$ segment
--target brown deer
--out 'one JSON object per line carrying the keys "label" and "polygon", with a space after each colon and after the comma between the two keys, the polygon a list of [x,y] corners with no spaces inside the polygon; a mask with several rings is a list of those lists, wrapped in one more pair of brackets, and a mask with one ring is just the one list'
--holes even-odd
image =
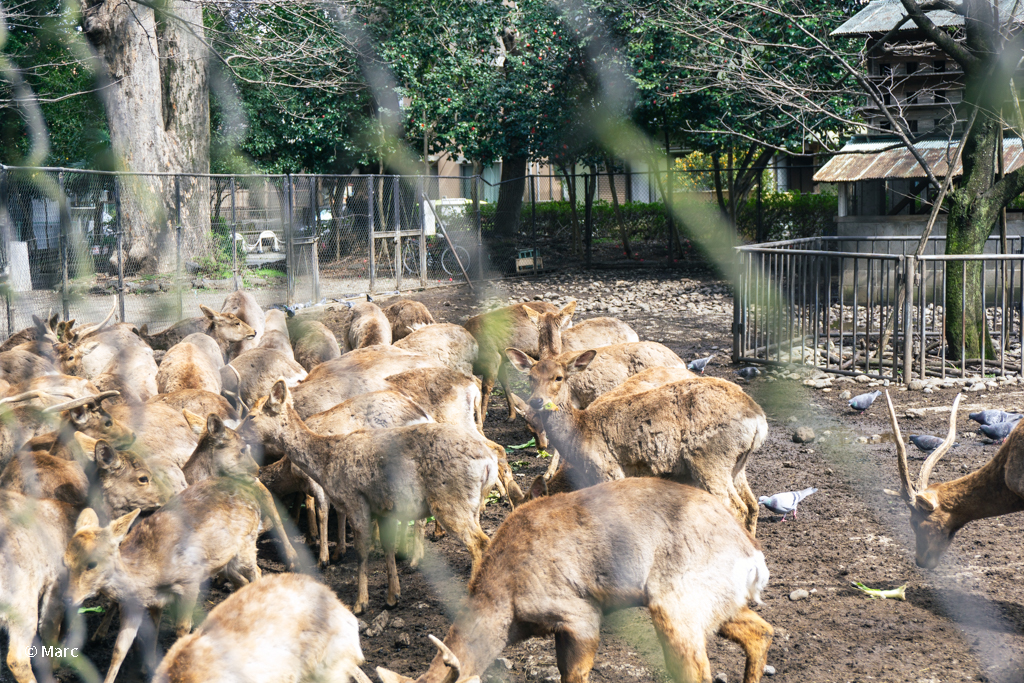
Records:
{"label": "brown deer", "polygon": [[[104,392],[99,394],[49,406],[40,412],[33,407],[17,408],[13,411],[15,419],[19,424],[4,427],[20,426],[23,440],[16,443],[24,450],[44,450],[55,456],[65,459],[74,459],[73,441],[75,433],[83,433],[94,438],[105,440],[117,448],[125,448],[134,443],[136,436],[131,427],[110,414],[102,405],[104,399],[115,396],[118,392]],[[6,460],[0,458],[0,463],[6,464]]]}
{"label": "brown deer", "polygon": [[266,312],[265,317],[264,331],[258,347],[277,351],[286,356],[291,360],[295,360],[294,353],[290,339],[286,316],[285,312],[278,309],[271,309]]}
{"label": "brown deer", "polygon": [[152,349],[166,351],[190,335],[196,333],[209,333],[211,319],[205,315],[184,319],[157,333],[149,334],[148,324],[141,325],[139,329],[139,335]]}
{"label": "brown deer", "polygon": [[160,364],[156,378],[158,393],[165,394],[185,389],[199,389],[219,394],[222,389],[221,375],[220,371],[224,364],[222,358],[212,356],[206,346],[212,345],[216,349],[215,341],[204,334],[194,334],[180,342],[167,351]]}
{"label": "brown deer", "polygon": [[296,412],[284,380],[275,383],[269,395],[259,400],[249,417],[260,439],[287,454],[290,461],[323,487],[333,506],[346,512],[359,558],[358,594],[354,611],[361,614],[368,605],[367,572],[371,521],[378,518],[389,577],[387,604],[395,605],[400,592],[395,556],[395,521],[412,521],[432,514],[471,551],[475,567],[488,541],[479,523],[480,508],[497,481],[497,455],[481,436],[449,425],[428,423],[389,429],[358,431],[345,436],[320,436],[307,427]]}
{"label": "brown deer", "polygon": [[337,339],[331,330],[319,321],[300,320],[290,324],[290,330],[295,360],[308,372],[321,363],[340,357],[341,353]]}
{"label": "brown deer", "polygon": [[298,574],[280,574],[268,576],[235,592],[211,611],[197,630],[179,639],[168,651],[153,678],[154,683],[186,683],[197,681],[208,683],[313,683],[318,681],[370,683],[359,667],[364,661],[360,646],[357,620],[329,589],[310,577]]}
{"label": "brown deer", "polygon": [[666,477],[708,490],[736,515],[753,535],[757,527],[758,503],[747,483],[745,469],[748,457],[762,445],[767,436],[767,421],[763,410],[735,384],[713,378],[697,378],[663,385],[647,391],[596,401],[583,411],[573,407],[568,387],[568,377],[584,371],[597,354],[592,349],[567,360],[552,359],[535,362],[518,349],[506,349],[509,358],[520,371],[529,373],[531,392],[529,406],[538,412],[549,439],[579,478],[576,487],[632,476]]}
{"label": "brown deer", "polygon": [[160,394],[150,399],[148,403],[156,403],[163,404],[177,411],[187,410],[198,415],[217,414],[222,420],[235,421],[239,418],[235,409],[228,400],[221,395],[199,389],[184,389],[167,394]]}
{"label": "brown deer", "polygon": [[265,314],[253,295],[248,292],[237,290],[227,296],[221,308],[221,314],[231,314],[253,329],[252,336],[247,336],[239,340],[229,340],[229,344],[225,350],[228,360],[245,351],[259,346],[264,329]]}
{"label": "brown deer", "polygon": [[383,313],[391,325],[393,342],[397,342],[421,328],[435,324],[435,320],[427,307],[420,302],[408,300],[401,300],[383,308]]}
{"label": "brown deer", "polygon": [[[236,396],[242,405],[250,406],[259,398],[266,395],[276,379],[284,377],[290,387],[294,387],[307,377],[307,373],[291,356],[274,349],[261,346],[239,354],[220,370],[222,390],[227,395]],[[273,338],[273,333],[263,339]]]}
{"label": "brown deer", "polygon": [[93,595],[101,594],[117,602],[120,609],[120,627],[105,682],[112,683],[148,611],[153,621],[149,628],[159,628],[161,611],[173,601],[177,601],[176,631],[179,638],[191,631],[193,611],[203,583],[222,572],[237,588],[256,580],[262,575],[256,561],[256,539],[260,531],[262,512],[253,479],[218,477],[201,482],[188,488],[151,515],[132,527],[139,511],[134,511],[102,527],[92,508],[85,509],[78,518],[73,536],[63,557],[69,572],[69,602],[74,610]]}
{"label": "brown deer", "polygon": [[373,303],[368,301],[354,303],[346,302],[352,313],[343,342],[344,346],[343,352],[354,350],[376,345],[390,345],[392,341],[391,325],[387,318],[379,307]]}
{"label": "brown deer", "polygon": [[538,329],[529,310],[541,313],[549,312],[556,313],[560,310],[551,303],[537,301],[517,304],[498,309],[470,318],[464,325],[479,343],[479,353],[472,371],[482,377],[482,413],[486,416],[490,396],[496,381],[500,382],[508,403],[508,421],[514,421],[516,412],[508,379],[508,363],[501,350],[510,346],[521,349],[535,358],[540,357]]}
{"label": "brown deer", "polygon": [[[513,512],[499,528],[469,585],[468,598],[443,642],[431,637],[439,652],[417,683],[446,683],[476,680],[505,647],[530,637],[554,634],[557,664],[563,683],[586,683],[598,649],[603,614],[627,607],[647,607],[662,644],[668,672],[676,682],[711,682],[711,672],[706,650],[706,635],[715,632],[741,646],[747,656],[744,683],[759,683],[774,629],[747,605],[758,602],[770,575],[758,544],[711,495],[698,489],[658,479],[633,479],[602,484],[582,491],[532,501]],[[378,667],[383,683],[408,683],[411,679]]]}
{"label": "brown deer", "polygon": [[887,405],[897,451],[901,488],[899,494],[910,510],[912,527],[916,537],[916,564],[929,570],[935,568],[950,545],[955,534],[969,522],[1024,510],[1024,464],[1020,455],[1024,450],[1024,432],[1018,423],[991,460],[976,471],[951,481],[935,484],[929,481],[935,465],[952,446],[955,440],[957,411],[962,395],[958,394],[952,406],[948,435],[942,444],[931,452],[921,467],[916,485],[910,479],[906,449],[891,400],[886,392]]}
{"label": "brown deer", "polygon": [[419,328],[395,343],[394,347],[434,358],[438,363],[469,375],[473,374],[472,368],[479,352],[479,346],[475,338],[464,328],[458,325],[447,323],[440,323]]}

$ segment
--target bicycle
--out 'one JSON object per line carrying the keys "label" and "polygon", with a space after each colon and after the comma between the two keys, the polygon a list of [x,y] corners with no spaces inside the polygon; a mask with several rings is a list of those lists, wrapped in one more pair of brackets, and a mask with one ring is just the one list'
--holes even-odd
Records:
{"label": "bicycle", "polygon": [[[468,271],[470,264],[470,256],[468,250],[458,245],[454,245],[454,253],[446,244],[442,249],[442,241],[436,238],[428,238],[426,257],[428,271],[439,264],[445,273],[451,276],[461,276],[462,272],[456,259],[456,254],[464,269]],[[414,237],[403,240],[402,255],[402,260],[404,272],[409,275],[418,275],[420,267],[419,239]]]}

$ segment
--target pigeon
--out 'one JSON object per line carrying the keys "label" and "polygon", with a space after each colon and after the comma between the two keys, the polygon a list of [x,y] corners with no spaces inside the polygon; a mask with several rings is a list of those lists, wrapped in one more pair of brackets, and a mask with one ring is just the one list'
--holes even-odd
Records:
{"label": "pigeon", "polygon": [[876,390],[876,391],[859,395],[854,397],[849,400],[850,407],[862,413],[869,408],[877,397],[881,395],[882,391]]}
{"label": "pigeon", "polygon": [[944,441],[944,439],[930,435],[917,435],[910,437],[910,441],[921,451],[929,453],[933,451],[941,445]]}
{"label": "pigeon", "polygon": [[771,496],[760,496],[759,503],[764,505],[767,509],[777,514],[783,514],[783,523],[790,512],[792,512],[796,520],[797,505],[806,497],[818,491],[818,488],[810,487],[800,491],[779,493]]}
{"label": "pigeon", "polygon": [[994,425],[1001,422],[1012,421],[1016,421],[1024,417],[1022,414],[1010,413],[1000,410],[991,409],[969,414],[969,418],[983,425]]}
{"label": "pigeon", "polygon": [[1020,421],[1005,421],[990,425],[981,425],[979,431],[986,436],[1000,443],[1006,438],[1018,423]]}
{"label": "pigeon", "polygon": [[702,375],[708,363],[714,358],[715,354],[713,354],[705,358],[693,360],[688,365],[688,369]]}
{"label": "pigeon", "polygon": [[754,366],[748,366],[736,371],[736,374],[743,379],[750,380],[760,375],[761,373],[760,369]]}

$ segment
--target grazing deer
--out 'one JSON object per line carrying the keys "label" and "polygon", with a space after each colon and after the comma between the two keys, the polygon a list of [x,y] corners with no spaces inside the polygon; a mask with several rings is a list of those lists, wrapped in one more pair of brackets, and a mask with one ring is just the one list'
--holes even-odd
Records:
{"label": "grazing deer", "polygon": [[464,328],[458,325],[447,323],[439,323],[420,328],[394,343],[394,347],[433,358],[440,364],[468,375],[473,375],[472,369],[479,352],[479,346],[475,338]]}
{"label": "grazing deer", "polygon": [[159,394],[166,394],[185,389],[200,389],[218,394],[223,390],[220,371],[224,364],[222,359],[212,357],[208,349],[204,348],[207,344],[206,340],[216,348],[216,345],[210,337],[202,334],[192,335],[168,350],[162,360],[156,377]]}
{"label": "grazing deer", "polygon": [[285,312],[278,309],[271,309],[266,312],[264,330],[258,348],[272,349],[281,353],[293,361],[295,360],[294,354],[290,339],[286,316]]}
{"label": "grazing deer", "polygon": [[1021,456],[1024,451],[1024,432],[1018,423],[991,460],[976,471],[951,481],[935,484],[929,481],[935,465],[952,446],[955,440],[957,411],[962,395],[958,394],[952,406],[948,435],[941,445],[931,452],[921,467],[916,485],[911,482],[905,445],[890,398],[886,391],[887,405],[897,451],[901,487],[899,495],[909,508],[911,515],[911,525],[916,537],[916,564],[929,570],[935,568],[950,545],[955,534],[969,522],[1024,510],[1024,466]]}
{"label": "grazing deer", "polygon": [[[469,585],[468,598],[443,642],[431,637],[439,652],[417,683],[447,683],[478,678],[505,647],[532,636],[554,635],[558,668],[563,683],[586,683],[598,649],[603,614],[626,607],[647,607],[660,638],[669,674],[678,683],[712,680],[705,639],[714,632],[741,645],[747,657],[744,683],[759,683],[773,636],[773,628],[747,606],[758,602],[770,575],[758,544],[713,497],[701,490],[658,479],[634,479],[606,483],[581,491],[532,501],[516,510],[501,524]],[[408,683],[413,680],[381,668],[376,669],[383,683]]]}
{"label": "grazing deer", "polygon": [[391,325],[393,343],[398,341],[426,326],[435,324],[435,320],[427,307],[420,302],[408,300],[402,300],[391,304],[383,309],[383,313]]}
{"label": "grazing deer", "polygon": [[359,667],[364,661],[360,646],[357,620],[329,589],[310,577],[298,574],[281,574],[267,576],[235,592],[211,611],[197,630],[179,639],[168,651],[153,678],[154,683],[189,683],[197,680],[206,683],[313,683],[320,682],[347,683],[351,679],[364,683],[370,682]]}
{"label": "grazing deer", "polygon": [[139,336],[144,341],[154,350],[168,350],[188,336],[195,333],[211,333],[210,325],[213,319],[205,315],[183,319],[160,332],[150,335],[147,323],[139,327]]}
{"label": "grazing deer", "polygon": [[132,527],[139,511],[134,511],[102,527],[92,508],[85,509],[78,518],[73,536],[63,557],[69,572],[69,602],[74,610],[93,595],[101,594],[117,602],[120,609],[120,627],[105,682],[112,683],[143,621],[144,609],[153,618],[153,628],[158,628],[162,609],[176,599],[178,606],[176,631],[179,638],[191,631],[193,613],[202,583],[222,572],[237,588],[256,580],[262,575],[256,561],[256,541],[261,525],[261,508],[253,479],[218,477],[201,482],[188,488],[151,515]]}
{"label": "grazing deer", "polygon": [[559,309],[552,304],[537,301],[516,304],[475,316],[466,321],[464,327],[478,340],[479,352],[472,372],[482,376],[482,413],[486,416],[490,395],[496,381],[500,382],[508,403],[509,421],[514,421],[516,413],[508,378],[508,363],[501,350],[510,346],[521,349],[534,357],[540,357],[538,329],[529,311],[558,313]]}
{"label": "grazing deer", "polygon": [[[259,398],[266,395],[276,379],[284,377],[290,387],[294,387],[307,377],[307,373],[293,358],[274,349],[259,347],[241,353],[220,370],[222,390],[225,394],[236,396],[243,405],[250,406]],[[265,335],[264,339],[273,338]]]}
{"label": "grazing deer", "polygon": [[567,360],[552,359],[535,362],[518,349],[506,349],[509,360],[522,372],[529,373],[531,395],[528,404],[538,413],[549,439],[580,478],[577,487],[630,476],[666,477],[708,490],[736,515],[752,535],[756,530],[758,503],[747,483],[745,469],[748,457],[763,444],[768,432],[764,411],[735,384],[712,378],[698,378],[671,383],[643,392],[594,401],[585,411],[573,407],[568,387],[568,377],[584,371],[597,354],[592,349]]}
{"label": "grazing deer", "polygon": [[321,363],[334,359],[341,355],[339,344],[334,334],[320,321],[300,320],[290,325],[290,330],[295,360],[308,372]]}
{"label": "grazing deer", "polygon": [[221,314],[230,314],[236,317],[252,329],[251,335],[238,340],[229,340],[229,346],[225,349],[228,360],[245,351],[255,348],[259,345],[264,330],[265,320],[265,314],[253,295],[245,291],[237,290],[227,296],[221,308]]}
{"label": "grazing deer", "polygon": [[395,605],[400,592],[395,556],[395,522],[417,520],[432,514],[470,550],[475,567],[488,541],[479,523],[479,513],[489,491],[496,485],[498,465],[496,453],[480,435],[447,425],[429,423],[382,430],[361,430],[345,436],[320,436],[308,428],[295,411],[285,381],[275,382],[269,395],[259,400],[249,417],[260,439],[287,454],[290,461],[323,487],[333,506],[346,512],[359,558],[358,596],[353,611],[361,614],[368,605],[367,571],[371,521],[378,518],[389,577],[387,605]]}
{"label": "grazing deer", "polygon": [[392,341],[391,324],[380,308],[376,304],[367,301],[354,303],[346,302],[352,313],[345,335],[343,353],[375,345],[390,345]]}

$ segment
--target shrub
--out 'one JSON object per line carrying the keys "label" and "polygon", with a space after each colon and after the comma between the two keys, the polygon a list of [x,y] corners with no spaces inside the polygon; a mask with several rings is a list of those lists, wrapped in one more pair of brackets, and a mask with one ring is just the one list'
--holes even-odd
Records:
{"label": "shrub", "polygon": [[[794,191],[782,193],[763,193],[762,198],[762,219],[768,241],[772,241],[819,236],[831,231],[838,208],[838,196],[830,193],[814,194],[803,194]],[[757,197],[753,195],[740,207],[737,223],[738,230],[742,238],[749,241],[755,240],[757,233]]]}

